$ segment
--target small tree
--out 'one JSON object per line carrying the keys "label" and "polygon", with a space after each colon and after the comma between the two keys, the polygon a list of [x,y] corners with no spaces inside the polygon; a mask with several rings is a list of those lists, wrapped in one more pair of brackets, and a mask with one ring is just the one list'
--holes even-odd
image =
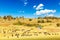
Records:
{"label": "small tree", "polygon": [[38,24],[39,23],[42,21],[38,20]]}
{"label": "small tree", "polygon": [[44,20],[38,20],[38,23],[44,23]]}
{"label": "small tree", "polygon": [[29,21],[32,21],[32,19],[29,19]]}
{"label": "small tree", "polygon": [[8,18],[5,16],[2,18],[6,20]]}
{"label": "small tree", "polygon": [[13,17],[9,15],[8,14],[7,18],[10,22],[11,19],[13,19]]}
{"label": "small tree", "polygon": [[58,28],[60,25],[59,23],[55,24],[57,25]]}

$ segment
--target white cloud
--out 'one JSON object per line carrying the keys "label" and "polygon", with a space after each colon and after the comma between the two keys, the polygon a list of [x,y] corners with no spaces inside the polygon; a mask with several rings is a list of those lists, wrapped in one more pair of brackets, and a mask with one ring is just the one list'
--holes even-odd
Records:
{"label": "white cloud", "polygon": [[27,3],[28,2],[24,2],[25,6]]}
{"label": "white cloud", "polygon": [[[49,16],[53,16],[53,13],[57,12],[56,11],[56,10],[44,9],[43,6],[45,5],[42,4],[37,5],[39,6],[34,6],[32,7],[36,8],[36,13],[35,11],[34,15],[40,15],[45,14],[43,15]],[[51,15],[49,15],[49,14],[50,14]]]}
{"label": "white cloud", "polygon": [[24,2],[24,6],[26,6],[28,3],[29,2]]}
{"label": "white cloud", "polygon": [[33,8],[36,8],[36,5],[34,5]]}
{"label": "white cloud", "polygon": [[55,13],[57,11],[55,10],[43,9],[45,10],[36,11],[36,15],[47,14],[51,13]]}
{"label": "white cloud", "polygon": [[50,14],[46,16],[50,17],[53,17],[55,15],[53,14]]}
{"label": "white cloud", "polygon": [[43,4],[39,4],[36,8],[36,10],[44,9],[43,8],[44,5]]}

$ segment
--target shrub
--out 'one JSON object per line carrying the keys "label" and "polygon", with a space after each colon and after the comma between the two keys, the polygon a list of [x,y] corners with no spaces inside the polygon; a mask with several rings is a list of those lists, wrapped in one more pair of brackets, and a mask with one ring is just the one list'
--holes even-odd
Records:
{"label": "shrub", "polygon": [[57,25],[58,28],[60,25],[59,23],[55,24]]}
{"label": "shrub", "polygon": [[32,21],[32,19],[29,19],[29,21]]}
{"label": "shrub", "polygon": [[40,21],[37,22],[40,23]]}
{"label": "shrub", "polygon": [[44,20],[42,20],[40,21],[39,19],[38,23],[44,23]]}
{"label": "shrub", "polygon": [[19,38],[19,34],[15,34],[15,37],[16,35],[18,39]]}
{"label": "shrub", "polygon": [[7,19],[6,15],[5,17],[4,15],[3,19]]}
{"label": "shrub", "polygon": [[42,20],[41,23],[44,23],[44,20]]}
{"label": "shrub", "polygon": [[2,17],[5,19],[8,19],[9,21],[14,18],[10,15]]}
{"label": "shrub", "polygon": [[12,33],[12,38],[14,36]]}

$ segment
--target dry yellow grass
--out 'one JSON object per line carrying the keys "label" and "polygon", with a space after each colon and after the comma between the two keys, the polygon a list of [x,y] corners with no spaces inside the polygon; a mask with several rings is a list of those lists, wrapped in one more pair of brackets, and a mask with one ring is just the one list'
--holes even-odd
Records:
{"label": "dry yellow grass", "polygon": [[[46,22],[47,21],[47,19],[32,19],[32,21],[29,21],[29,19],[28,18],[25,18],[25,19],[15,19],[15,20],[10,20],[9,22],[8,20],[0,19],[0,37],[1,39],[3,38],[4,39],[5,38],[5,39],[9,39],[10,38],[11,39],[11,38],[48,38],[51,37],[51,38],[54,38],[54,37],[60,37],[60,27],[57,27],[56,24],[60,22],[60,19],[58,19],[58,22],[57,19],[52,20],[52,19],[49,19],[51,22]],[[44,23],[38,23],[38,20],[41,21],[41,20],[44,20]],[[43,26],[42,29],[38,28],[38,24],[42,26]],[[14,25],[14,23],[17,25]],[[28,25],[28,24],[31,24],[31,25]],[[16,24],[17,22],[18,24]],[[20,22],[21,24],[19,24]],[[33,25],[32,27],[31,25]],[[35,25],[37,25],[36,27]],[[34,25],[34,24],[36,24]],[[18,35],[18,36],[17,36]]]}

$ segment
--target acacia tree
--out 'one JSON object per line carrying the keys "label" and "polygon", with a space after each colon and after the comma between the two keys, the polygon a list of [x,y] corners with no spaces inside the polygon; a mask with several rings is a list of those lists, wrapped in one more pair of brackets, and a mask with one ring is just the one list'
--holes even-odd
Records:
{"label": "acacia tree", "polygon": [[9,15],[8,14],[7,18],[10,22],[11,19],[13,19],[13,17]]}
{"label": "acacia tree", "polygon": [[8,18],[5,16],[2,18],[6,20]]}

